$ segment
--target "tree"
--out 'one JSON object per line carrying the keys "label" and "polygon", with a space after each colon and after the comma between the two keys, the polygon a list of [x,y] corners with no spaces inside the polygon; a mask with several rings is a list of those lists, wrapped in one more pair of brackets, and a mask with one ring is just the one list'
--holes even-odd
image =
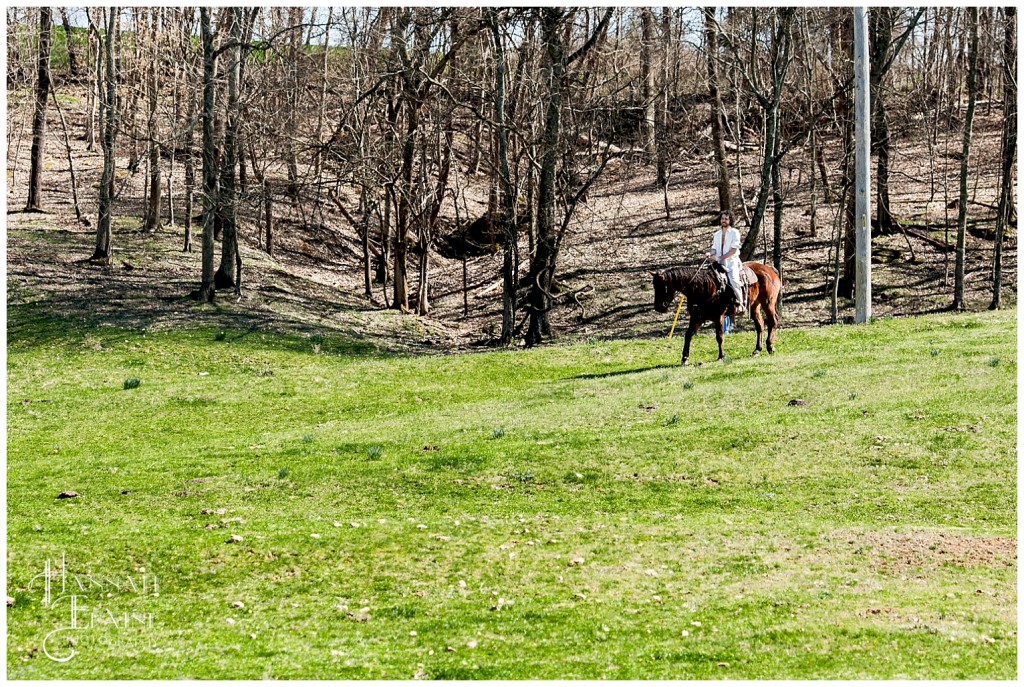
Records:
{"label": "tree", "polygon": [[203,143],[202,161],[203,173],[203,213],[202,262],[201,283],[197,298],[202,302],[212,302],[215,294],[214,275],[214,217],[216,213],[218,191],[217,186],[217,169],[214,130],[216,77],[216,58],[210,12],[207,7],[200,7],[201,38],[203,47],[203,105],[202,109]]}
{"label": "tree", "polygon": [[50,81],[51,32],[52,16],[50,8],[44,7],[40,9],[39,44],[37,67],[37,77],[35,93],[35,107],[33,121],[31,157],[28,196],[25,210],[41,212],[42,178],[44,149],[45,143],[47,102],[49,97]]}
{"label": "tree", "polygon": [[978,25],[978,7],[969,7],[968,11],[970,36],[969,63],[967,77],[968,105],[964,123],[963,140],[960,174],[960,186],[955,257],[954,295],[951,307],[955,310],[964,310],[966,306],[964,292],[967,206],[969,201],[968,192],[968,174],[974,117],[977,97]]}
{"label": "tree", "polygon": [[161,186],[160,146],[157,133],[158,69],[157,39],[159,30],[158,9],[150,8],[149,52],[149,64],[147,84],[148,98],[148,123],[149,169],[150,177],[149,181],[148,202],[143,228],[147,231],[153,231],[160,228]]}
{"label": "tree", "polygon": [[993,294],[989,309],[997,309],[1001,308],[1002,256],[1005,228],[1014,212],[1014,192],[1013,171],[1017,145],[1017,119],[1016,52],[1016,8],[1011,5],[1003,9],[1004,25],[1004,42],[1002,54],[1003,66],[1003,112],[1004,116],[1001,151],[1001,180],[994,246],[993,269]]}
{"label": "tree", "polygon": [[884,94],[884,81],[894,61],[912,33],[918,21],[924,12],[923,8],[917,11],[902,34],[894,41],[893,34],[899,9],[895,7],[873,8],[869,15],[870,53],[870,86],[872,117],[872,149],[878,156],[876,180],[877,196],[877,223],[879,231],[885,233],[896,229],[896,222],[892,215],[889,195],[890,145],[889,117]]}
{"label": "tree", "polygon": [[226,123],[217,200],[218,214],[222,219],[221,252],[221,262],[214,278],[215,287],[220,289],[233,288],[239,293],[241,264],[237,234],[237,204],[236,181],[239,84],[239,72],[241,60],[241,44],[242,8],[228,8],[221,10],[227,13],[226,20],[230,34],[226,47],[227,65],[227,90],[225,108]]}
{"label": "tree", "polygon": [[561,156],[560,142],[564,81],[567,68],[590,51],[604,32],[612,16],[613,9],[608,9],[591,35],[579,49],[568,55],[565,43],[565,24],[573,15],[560,8],[546,7],[539,10],[542,42],[545,50],[546,92],[548,103],[540,145],[540,169],[537,202],[537,225],[535,250],[529,273],[529,291],[527,300],[530,317],[525,342],[528,347],[538,345],[544,337],[551,334],[548,313],[557,252],[556,195],[556,176],[558,160]]}
{"label": "tree", "polygon": [[[770,90],[766,93],[761,91],[756,79],[756,71],[744,69],[740,72],[764,112],[765,133],[759,190],[751,226],[741,248],[741,259],[750,260],[755,252],[768,199],[772,186],[772,177],[781,161],[781,156],[777,142],[779,135],[779,111],[785,77],[791,60],[792,24],[795,12],[794,8],[779,8],[777,12],[777,25],[772,34],[771,53]],[[736,54],[736,50],[731,40],[727,42]],[[758,12],[754,9],[754,17]]]}
{"label": "tree", "polygon": [[65,40],[68,57],[69,73],[72,79],[77,79],[80,71],[78,58],[73,39],[73,32],[68,15],[67,8],[59,8]]}
{"label": "tree", "polygon": [[113,185],[115,162],[115,145],[118,126],[117,107],[116,74],[113,49],[119,14],[118,7],[112,7],[107,10],[107,26],[103,44],[105,77],[98,85],[100,110],[101,146],[103,153],[103,168],[99,191],[99,206],[95,250],[90,260],[95,263],[105,265],[109,264],[111,257],[111,225],[113,202]]}
{"label": "tree", "polygon": [[644,7],[640,9],[642,33],[641,41],[640,76],[644,116],[643,123],[643,134],[644,149],[648,156],[655,156],[657,151],[656,144],[656,109],[655,86],[655,71],[653,62],[654,26],[654,14],[651,8]]}
{"label": "tree", "polygon": [[502,271],[503,286],[501,344],[506,345],[510,344],[514,334],[515,318],[515,279],[518,254],[515,213],[512,182],[508,156],[508,126],[505,120],[505,64],[504,41],[499,24],[497,11],[490,8],[484,11],[493,40],[495,72],[494,110],[495,130],[497,141],[497,163],[500,187],[497,220],[504,236]]}
{"label": "tree", "polygon": [[718,59],[717,24],[715,20],[715,8],[708,7],[703,9],[705,21],[705,37],[707,53],[707,64],[708,86],[712,109],[711,116],[712,137],[718,183],[719,211],[732,211],[732,202],[722,127],[723,107],[718,82]]}
{"label": "tree", "polygon": [[[431,90],[461,44],[471,33],[467,32],[458,39],[453,39],[447,51],[434,61],[431,50],[443,26],[445,16],[454,10],[446,10],[439,21],[429,21],[429,9],[416,9],[416,22],[411,8],[401,8],[395,13],[392,33],[401,85],[399,93],[399,106],[404,119],[405,132],[402,140],[400,170],[397,181],[397,211],[393,268],[394,292],[392,307],[404,310],[409,308],[408,294],[407,257],[410,234],[413,228],[414,212],[421,200],[413,180],[417,146],[419,142],[422,111]],[[435,197],[442,197],[444,193],[438,193]],[[429,247],[424,245],[422,250],[427,251]]]}

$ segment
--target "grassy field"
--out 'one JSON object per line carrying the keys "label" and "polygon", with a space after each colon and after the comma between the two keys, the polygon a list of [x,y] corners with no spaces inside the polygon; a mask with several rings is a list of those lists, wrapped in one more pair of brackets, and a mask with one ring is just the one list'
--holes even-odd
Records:
{"label": "grassy field", "polygon": [[[777,356],[750,359],[751,333],[727,336],[725,349],[736,357],[716,364],[712,335],[696,339],[691,368],[677,366],[681,341],[594,341],[523,351],[428,357],[389,356],[327,336],[293,337],[241,331],[136,332],[33,321],[20,310],[9,327],[7,410],[8,626],[8,678],[604,678],[1014,678],[1016,674],[1016,312],[934,316],[780,333]],[[66,574],[51,580],[52,604],[44,605],[43,566],[59,568],[63,554]],[[77,629],[70,629],[71,601],[57,592],[77,595]]]}

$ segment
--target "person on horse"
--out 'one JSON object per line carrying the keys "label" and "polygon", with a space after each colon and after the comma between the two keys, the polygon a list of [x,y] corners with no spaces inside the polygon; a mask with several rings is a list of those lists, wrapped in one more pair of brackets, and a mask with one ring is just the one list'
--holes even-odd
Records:
{"label": "person on horse", "polygon": [[746,308],[745,289],[741,275],[742,263],[739,254],[741,242],[739,231],[731,226],[732,214],[726,209],[720,213],[720,229],[714,233],[711,248],[708,253],[709,258],[715,260],[725,274],[729,285],[733,293],[734,303],[734,316],[741,316]]}

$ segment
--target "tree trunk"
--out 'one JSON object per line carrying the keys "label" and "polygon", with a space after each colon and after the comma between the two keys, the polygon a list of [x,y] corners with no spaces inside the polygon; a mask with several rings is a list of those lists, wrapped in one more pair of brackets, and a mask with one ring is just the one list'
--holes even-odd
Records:
{"label": "tree trunk", "polygon": [[[782,228],[783,200],[781,188],[781,175],[780,164],[776,163],[772,169],[773,224],[773,239],[772,262],[775,269],[781,278],[783,274],[782,265]],[[775,138],[775,145],[774,158],[779,156],[780,141],[777,134]]]}
{"label": "tree trunk", "polygon": [[565,65],[562,23],[562,10],[555,8],[547,7],[541,10],[543,42],[547,51],[547,85],[549,102],[540,147],[541,163],[538,193],[538,214],[536,248],[530,271],[530,290],[528,299],[530,310],[530,319],[525,341],[527,347],[538,345],[544,336],[550,336],[550,324],[548,318],[549,300],[547,296],[551,288],[555,243],[555,180],[561,119],[561,103]]}
{"label": "tree trunk", "polygon": [[96,242],[91,261],[104,265],[109,264],[111,256],[111,220],[113,201],[112,191],[115,163],[115,154],[114,147],[117,129],[116,73],[114,62],[114,44],[119,12],[117,7],[108,8],[107,28],[104,44],[105,79],[99,84],[100,102],[101,145],[103,152],[103,167],[99,191],[99,203]]}
{"label": "tree trunk", "polygon": [[717,178],[720,211],[732,211],[732,204],[729,175],[727,166],[722,124],[723,106],[718,83],[718,71],[717,66],[718,52],[717,29],[715,19],[715,8],[704,8],[706,48],[707,52],[708,85],[712,108],[711,123]]}
{"label": "tree trunk", "polygon": [[964,125],[962,154],[960,172],[960,189],[954,279],[954,295],[952,306],[953,310],[964,310],[966,306],[964,291],[966,226],[968,198],[968,173],[973,124],[977,97],[978,22],[978,7],[971,7],[967,9],[970,22],[970,50],[967,80],[968,104]]}
{"label": "tree trunk", "polygon": [[[839,90],[837,101],[837,115],[844,125],[842,180],[840,191],[843,195],[840,204],[842,214],[840,230],[843,234],[842,247],[842,275],[837,284],[837,297],[852,298],[856,266],[855,253],[856,242],[854,214],[856,210],[853,195],[855,186],[853,165],[854,135],[854,109],[851,105],[852,85],[847,85]],[[844,17],[840,28],[840,54],[849,67],[842,71],[853,80],[853,15],[851,11],[843,10]]]}
{"label": "tree trunk", "polygon": [[25,211],[42,211],[41,203],[43,162],[46,130],[46,114],[50,85],[51,28],[52,18],[50,7],[42,7],[40,11],[39,44],[37,67],[37,79],[35,93],[35,108],[34,112],[28,196]]}
{"label": "tree trunk", "polygon": [[641,38],[640,75],[644,116],[643,123],[643,141],[646,154],[651,157],[655,156],[657,151],[656,132],[656,105],[652,48],[654,41],[654,14],[651,8],[645,7],[640,9],[642,34]]}
{"label": "tree trunk", "polygon": [[657,169],[656,173],[657,185],[663,190],[666,206],[666,215],[668,215],[667,191],[669,176],[669,145],[668,134],[669,114],[668,107],[671,21],[671,8],[665,7],[662,11],[662,40],[660,85],[657,109],[655,115],[656,140],[657,148]]}
{"label": "tree trunk", "polygon": [[80,73],[78,55],[73,43],[72,30],[66,8],[62,7],[60,9],[61,18],[65,36],[66,47],[68,55],[69,69],[69,74],[72,79],[77,79]]}
{"label": "tree trunk", "polygon": [[143,230],[152,231],[160,228],[161,190],[161,177],[160,148],[157,136],[157,104],[158,100],[157,63],[158,59],[156,45],[158,29],[157,9],[150,9],[151,14],[152,28],[150,35],[150,61],[148,79],[148,95],[149,117],[148,125],[149,147],[149,173],[150,171],[148,205]]}
{"label": "tree trunk", "polygon": [[778,29],[773,33],[772,52],[772,81],[770,98],[760,93],[754,93],[764,111],[765,123],[765,137],[759,190],[755,210],[750,229],[742,245],[740,253],[743,261],[752,259],[756,249],[762,222],[771,190],[773,167],[780,165],[780,159],[775,154],[779,132],[779,112],[783,84],[790,60],[791,28],[795,10],[791,8],[778,9],[779,16]]}
{"label": "tree trunk", "polygon": [[[69,167],[72,196],[76,218],[80,223],[84,221],[81,212],[77,190],[77,180],[74,167],[74,163],[66,120],[61,106],[55,90],[51,90],[52,98],[61,123],[65,147],[66,157]],[[89,225],[88,220],[84,224]]]}
{"label": "tree trunk", "polygon": [[264,212],[265,234],[265,249],[267,254],[273,256],[273,199],[271,187],[268,180],[264,176],[263,187],[265,205]]}
{"label": "tree trunk", "polygon": [[214,219],[217,201],[217,171],[214,133],[216,74],[216,62],[214,38],[210,22],[210,10],[205,7],[200,7],[200,18],[203,49],[203,108],[202,112],[203,132],[203,227],[202,254],[202,272],[199,298],[200,302],[212,302],[215,294],[214,277]]}
{"label": "tree trunk", "polygon": [[502,325],[500,341],[503,346],[510,345],[513,336],[515,324],[515,303],[517,243],[516,220],[508,157],[508,132],[505,120],[505,65],[504,46],[495,12],[492,8],[486,13],[491,28],[494,48],[495,80],[494,108],[495,128],[497,139],[497,166],[500,179],[499,209],[497,215],[504,237],[502,272],[503,285],[502,300]]}
{"label": "tree trunk", "polygon": [[100,53],[102,49],[100,33],[93,19],[93,8],[86,8],[89,26],[88,31],[89,38],[87,55],[93,56],[94,66],[89,69],[89,90],[87,98],[87,107],[84,139],[86,143],[86,150],[91,152],[95,150],[96,142],[96,111],[100,97],[99,90],[102,79]]}
{"label": "tree trunk", "polygon": [[1016,25],[1016,9],[1012,5],[1004,9],[1003,92],[1004,115],[1001,160],[1001,186],[996,229],[993,264],[993,297],[988,309],[997,309],[1001,308],[1002,250],[1005,227],[1013,211],[1014,195],[1013,170],[1017,144]]}
{"label": "tree trunk", "polygon": [[369,238],[371,209],[366,186],[361,184],[360,191],[360,207],[362,215],[361,239],[364,285],[364,295],[368,298],[372,296],[372,274],[370,258],[370,245]]}
{"label": "tree trunk", "polygon": [[288,98],[288,130],[285,135],[287,148],[286,157],[289,186],[289,193],[294,205],[298,199],[298,166],[295,136],[297,131],[297,115],[299,96],[299,58],[302,34],[301,25],[303,14],[303,8],[290,8],[288,18],[289,24],[292,28],[289,50],[290,54]]}
{"label": "tree trunk", "polygon": [[878,230],[883,233],[894,231],[895,223],[891,212],[889,194],[889,173],[890,145],[888,123],[888,116],[882,91],[885,66],[892,40],[892,36],[897,8],[881,7],[872,10],[869,14],[871,44],[870,57],[870,96],[873,115],[871,139],[872,149],[878,156],[876,185],[877,195],[877,218]]}
{"label": "tree trunk", "polygon": [[419,110],[411,99],[406,101],[406,131],[402,149],[401,168],[401,184],[397,204],[395,240],[393,263],[393,296],[392,307],[403,311],[408,310],[408,282],[407,269],[408,237],[411,221],[412,205],[410,196],[413,192],[413,170],[415,146],[419,122]]}
{"label": "tree trunk", "polygon": [[[195,183],[195,163],[193,154],[194,134],[193,122],[197,111],[196,104],[197,95],[190,86],[187,92],[188,105],[187,114],[188,127],[185,132],[184,146],[187,153],[184,159],[184,227],[185,233],[183,251],[192,252],[192,230],[193,198]],[[191,37],[186,34],[186,39],[191,42]]]}
{"label": "tree trunk", "polygon": [[215,288],[234,288],[238,293],[240,285],[235,277],[238,264],[236,170],[237,160],[238,102],[239,86],[238,82],[241,51],[240,47],[242,23],[239,8],[224,8],[229,13],[230,31],[230,49],[226,51],[227,90],[225,112],[225,133],[223,157],[220,172],[220,192],[217,197],[222,219],[221,262],[214,279]]}

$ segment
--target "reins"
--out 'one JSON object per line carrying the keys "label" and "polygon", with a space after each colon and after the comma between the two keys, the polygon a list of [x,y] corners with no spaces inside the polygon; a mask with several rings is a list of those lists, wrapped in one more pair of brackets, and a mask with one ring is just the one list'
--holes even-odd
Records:
{"label": "reins", "polygon": [[[680,283],[679,289],[681,294],[673,322],[669,334],[668,339],[672,339],[681,311],[681,309],[685,300],[685,293],[682,289],[682,284]],[[697,269],[690,275],[689,282],[691,283],[698,273],[706,267],[710,263],[709,259],[705,257],[705,258]]]}

